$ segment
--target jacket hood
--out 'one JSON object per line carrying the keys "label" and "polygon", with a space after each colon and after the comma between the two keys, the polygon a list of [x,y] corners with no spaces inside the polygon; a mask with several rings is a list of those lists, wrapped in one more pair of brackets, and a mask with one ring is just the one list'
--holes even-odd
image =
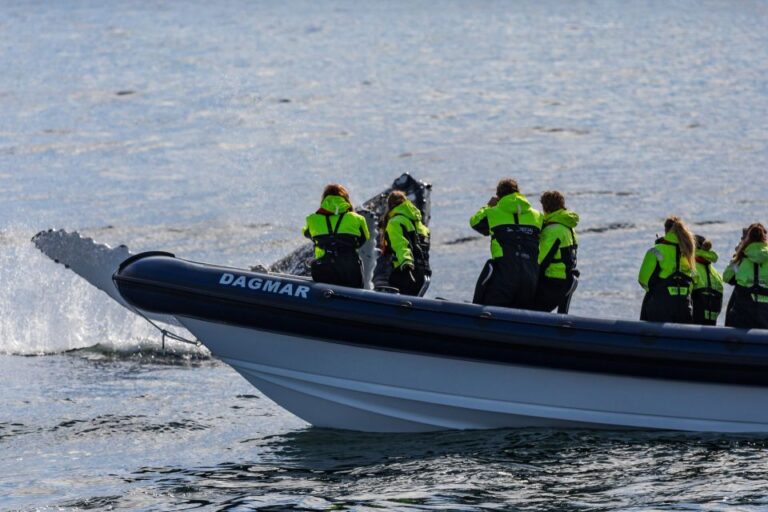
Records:
{"label": "jacket hood", "polygon": [[394,208],[389,212],[389,218],[390,218],[396,215],[402,215],[413,221],[421,222],[422,218],[421,212],[419,210],[411,201],[407,200],[403,203],[402,203]]}
{"label": "jacket hood", "polygon": [[513,193],[500,198],[497,204],[497,207],[508,213],[513,214],[517,213],[519,214],[523,214],[531,210],[532,208],[526,197],[519,193]]}
{"label": "jacket hood", "polygon": [[544,215],[544,224],[551,223],[558,223],[570,228],[576,227],[579,221],[579,216],[576,212],[565,209],[561,209]]}
{"label": "jacket hood", "polygon": [[768,243],[764,242],[753,242],[747,246],[744,252],[745,256],[750,260],[756,263],[761,264],[768,261]]}
{"label": "jacket hood", "polygon": [[664,241],[677,245],[679,244],[679,240],[677,236],[673,231],[669,231],[661,238],[657,240],[657,243]]}
{"label": "jacket hood", "polygon": [[321,204],[321,209],[316,213],[324,214],[322,213],[336,215],[351,210],[351,206],[344,198],[334,195],[329,195],[324,198]]}
{"label": "jacket hood", "polygon": [[696,259],[702,262],[715,263],[718,261],[718,254],[713,251],[709,250],[709,251],[701,249],[697,249],[695,253]]}

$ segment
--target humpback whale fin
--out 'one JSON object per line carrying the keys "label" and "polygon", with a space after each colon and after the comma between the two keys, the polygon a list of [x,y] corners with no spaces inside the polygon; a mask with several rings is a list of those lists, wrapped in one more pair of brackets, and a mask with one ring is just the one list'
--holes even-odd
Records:
{"label": "humpback whale fin", "polygon": [[[93,286],[103,291],[122,306],[132,311],[132,307],[125,302],[112,281],[112,276],[124,260],[133,255],[124,244],[113,248],[108,245],[95,242],[92,238],[82,236],[77,232],[68,232],[62,229],[58,230],[51,229],[37,233],[32,239],[35,246],[49,258],[71,270],[80,276]],[[173,325],[181,326],[173,316],[141,312],[151,319]]]}

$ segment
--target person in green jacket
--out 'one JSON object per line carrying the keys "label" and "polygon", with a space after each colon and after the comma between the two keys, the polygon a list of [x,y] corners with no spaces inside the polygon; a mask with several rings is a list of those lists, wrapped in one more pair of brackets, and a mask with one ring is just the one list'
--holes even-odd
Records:
{"label": "person in green jacket", "polygon": [[768,329],[768,233],[763,225],[759,223],[750,225],[737,249],[733,259],[722,276],[725,282],[734,286],[733,299],[726,313],[725,325],[731,327]]}
{"label": "person in green jacket", "polygon": [[512,179],[502,179],[497,186],[496,194],[470,220],[470,226],[483,235],[491,237],[491,259],[487,261],[478,279],[473,299],[473,303],[524,309],[534,309],[539,270],[538,258],[540,233],[543,221],[543,215],[531,206],[527,199],[520,192],[517,182]]}
{"label": "person in green jacket", "polygon": [[314,213],[308,216],[303,231],[304,236],[311,239],[314,244],[315,258],[310,266],[313,281],[357,288],[363,288],[362,264],[357,251],[370,237],[365,218],[354,211],[348,192],[344,186],[337,184],[330,184],[325,187],[322,197],[321,207]]}
{"label": "person in green jacket", "polygon": [[557,308],[558,313],[567,314],[572,296],[578,283],[577,256],[578,242],[574,229],[579,221],[579,215],[575,212],[566,209],[564,196],[558,191],[548,191],[543,193],[540,199],[544,213],[543,226],[540,237],[538,259],[540,271],[536,295],[536,309],[549,312]]}
{"label": "person in green jacket", "polygon": [[673,216],[664,220],[665,235],[657,240],[655,245],[646,253],[639,272],[638,281],[646,292],[642,306],[640,320],[660,322],[691,323],[693,318],[691,295],[692,288],[697,281],[695,266],[695,242],[692,234],[680,218]]}
{"label": "person in green jacket", "polygon": [[693,323],[701,325],[715,326],[722,307],[723,297],[723,281],[719,272],[713,266],[718,260],[718,255],[712,249],[712,242],[699,235],[695,235],[696,252],[695,253],[697,280],[694,285],[692,293]]}
{"label": "person in green jacket", "polygon": [[380,246],[381,252],[380,258],[381,265],[377,262],[378,275],[375,279],[378,284],[384,276],[387,286],[397,289],[403,295],[421,296],[426,292],[431,274],[429,263],[430,231],[422,222],[421,212],[406,196],[402,191],[392,191],[387,198],[387,212],[383,215]]}

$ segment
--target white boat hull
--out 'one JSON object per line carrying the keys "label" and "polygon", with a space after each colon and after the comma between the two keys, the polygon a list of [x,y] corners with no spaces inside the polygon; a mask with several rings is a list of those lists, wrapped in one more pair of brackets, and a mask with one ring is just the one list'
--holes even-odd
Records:
{"label": "white boat hull", "polygon": [[416,432],[452,429],[481,429],[535,427],[620,429],[657,429],[708,432],[768,432],[768,410],[765,406],[765,389],[753,386],[657,379],[483,362],[372,348],[287,335],[179,316],[180,321],[218,357],[231,366],[276,403],[315,426],[373,432]]}

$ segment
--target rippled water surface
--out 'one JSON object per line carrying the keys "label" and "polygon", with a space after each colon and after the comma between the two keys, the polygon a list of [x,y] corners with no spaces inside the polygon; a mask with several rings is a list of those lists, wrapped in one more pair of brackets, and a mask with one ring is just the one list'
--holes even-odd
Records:
{"label": "rippled water surface", "polygon": [[558,187],[581,217],[580,263],[583,279],[571,311],[586,316],[636,318],[642,293],[634,278],[642,256],[670,212],[682,215],[727,259],[744,225],[768,218],[768,6],[765,2],[341,2],[61,2],[41,4],[0,0],[0,357],[0,508],[303,510],[768,510],[765,438],[544,431],[502,431],[383,436],[318,430],[281,410],[205,350],[172,345],[165,353],[152,329],[34,249],[28,239],[40,229],[63,226],[112,244],[127,243],[133,250],[164,249],[185,257],[239,266],[271,262],[301,243],[299,229],[327,181],[345,182],[358,202],[376,193],[404,170],[433,183],[434,280],[429,295],[466,301],[489,248],[468,229],[467,218],[488,199],[499,176],[515,176],[534,203],[541,191]]}

